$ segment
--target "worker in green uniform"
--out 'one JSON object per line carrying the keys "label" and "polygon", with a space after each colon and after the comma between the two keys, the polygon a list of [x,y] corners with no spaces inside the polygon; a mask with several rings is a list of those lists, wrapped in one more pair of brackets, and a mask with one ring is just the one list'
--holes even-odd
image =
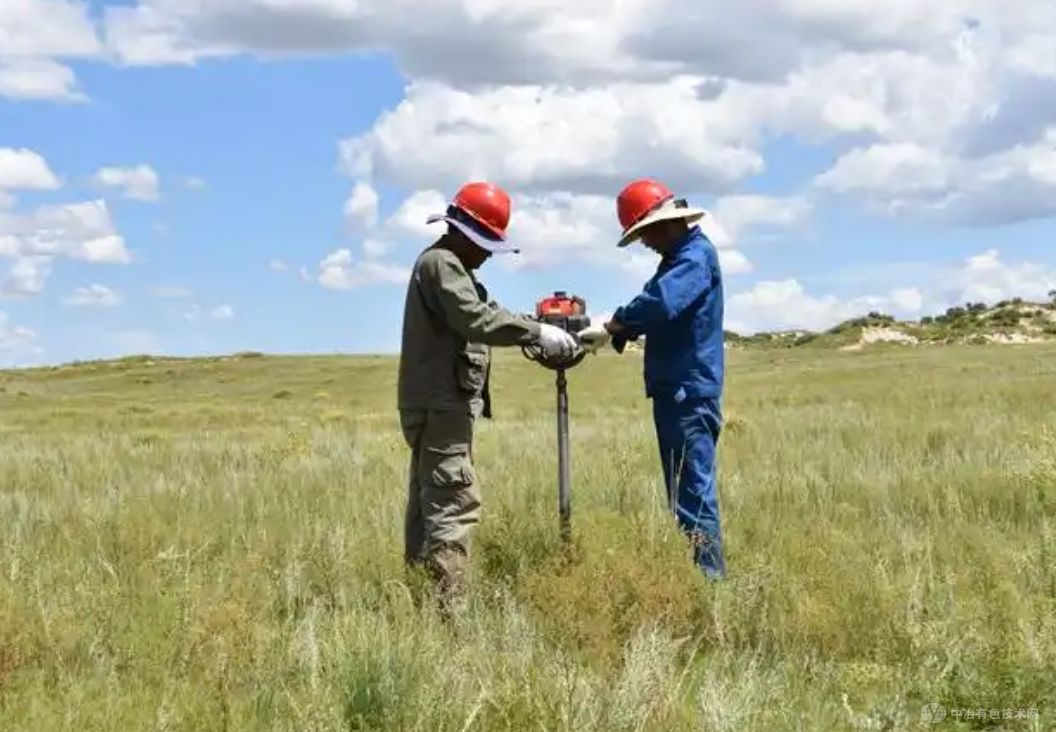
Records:
{"label": "worker in green uniform", "polygon": [[473,463],[473,431],[476,418],[491,418],[489,383],[491,346],[539,345],[547,354],[569,357],[577,347],[576,339],[562,329],[508,312],[492,301],[474,273],[494,253],[518,251],[505,241],[511,206],[507,193],[491,183],[470,183],[462,187],[445,212],[428,217],[428,223],[447,222],[447,232],[419,256],[413,269],[406,296],[399,374],[398,405],[403,433],[411,452],[405,527],[405,560],[409,566],[426,568],[446,609],[463,588],[471,531],[480,521],[481,498]]}

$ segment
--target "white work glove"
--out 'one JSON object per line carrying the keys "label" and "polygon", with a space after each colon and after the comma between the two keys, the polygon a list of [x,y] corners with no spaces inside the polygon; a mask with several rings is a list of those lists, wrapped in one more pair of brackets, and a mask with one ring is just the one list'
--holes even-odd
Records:
{"label": "white work glove", "polygon": [[612,313],[606,313],[599,316],[591,316],[592,325],[578,332],[577,337],[582,348],[591,353],[595,353],[608,344],[611,340],[611,334],[605,329],[604,325],[612,319]]}
{"label": "white work glove", "polygon": [[577,336],[583,349],[591,353],[595,353],[611,341],[611,335],[604,326],[604,321],[600,321],[578,332]]}
{"label": "white work glove", "polygon": [[555,326],[545,323],[540,323],[540,343],[546,355],[551,358],[559,356],[568,359],[576,352],[577,344],[574,338],[564,330]]}

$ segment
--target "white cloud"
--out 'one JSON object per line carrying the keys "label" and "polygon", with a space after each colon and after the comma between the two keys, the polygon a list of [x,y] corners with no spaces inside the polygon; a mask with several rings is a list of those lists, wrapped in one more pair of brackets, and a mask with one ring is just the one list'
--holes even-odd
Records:
{"label": "white cloud", "polygon": [[203,178],[196,176],[187,177],[183,182],[186,189],[197,191],[203,190],[207,187],[207,183]]}
{"label": "white cloud", "polygon": [[[521,253],[496,260],[497,265],[508,270],[535,269],[572,264],[610,268],[634,276],[651,275],[656,267],[653,255],[634,248],[621,250],[616,246],[620,233],[614,200],[611,196],[550,193],[545,195],[513,194],[511,219],[508,231],[509,241],[520,248]],[[447,198],[436,190],[423,190],[410,195],[390,218],[381,225],[367,232],[362,244],[364,259],[375,260],[395,252],[398,242],[410,239],[431,241],[443,233],[443,226],[424,224],[427,214],[442,212],[447,206]],[[751,271],[751,265],[743,253],[730,248],[731,243],[711,233],[719,228],[709,219],[701,225],[720,249],[724,268],[730,275]]]}
{"label": "white cloud", "polygon": [[31,359],[40,355],[42,351],[38,344],[38,334],[30,328],[13,324],[8,314],[0,311],[0,357],[4,366],[22,365],[26,359]]}
{"label": "white cloud", "polygon": [[19,256],[10,267],[8,273],[0,285],[0,297],[7,299],[23,299],[40,294],[43,290],[52,270],[53,256]]}
{"label": "white cloud", "polygon": [[76,103],[83,102],[88,99],[79,89],[75,74],[69,67],[49,60],[27,60],[5,61],[0,56],[0,96],[16,100],[47,100],[59,102]]}
{"label": "white cloud", "polygon": [[737,250],[729,249],[719,249],[720,266],[724,277],[750,273],[755,268],[743,253]]}
{"label": "white cloud", "polygon": [[500,260],[507,266],[513,268],[538,268],[575,262],[600,266],[623,266],[628,251],[618,249],[619,229],[613,200],[602,196],[555,193],[539,196],[515,196],[508,235],[511,242],[520,248],[520,254]]}
{"label": "white cloud", "polygon": [[434,190],[421,190],[409,195],[385,224],[394,235],[404,235],[424,239],[437,236],[438,231],[444,230],[441,224],[427,224],[426,220],[430,215],[445,212],[448,204],[446,197],[441,192]]}
{"label": "white cloud", "polygon": [[[728,234],[728,239],[739,243],[758,234],[796,228],[806,223],[812,212],[812,204],[802,197],[791,197],[785,198],[760,195],[736,195],[719,198],[714,207],[714,218]],[[719,239],[725,238],[719,235]]]}
{"label": "white cloud", "polygon": [[70,68],[53,60],[57,57],[86,58],[98,55],[102,49],[84,3],[65,0],[4,0],[0,5],[0,96],[18,100],[46,100],[62,102],[80,102],[86,99],[79,90],[75,75]]}
{"label": "white cloud", "polygon": [[61,187],[61,183],[42,156],[29,149],[0,148],[0,191],[25,190],[54,190]]}
{"label": "white cloud", "polygon": [[949,305],[977,302],[992,304],[998,301],[1018,297],[1033,300],[1047,300],[1049,292],[1056,289],[1056,270],[1039,263],[1025,262],[1010,264],[1001,259],[999,250],[992,249],[968,258],[959,269],[949,273],[944,290]]}
{"label": "white cloud", "polygon": [[96,201],[41,207],[29,213],[8,212],[0,211],[0,256],[18,259],[38,257],[62,257],[95,263],[129,263],[131,259],[122,236],[116,231],[105,201]]}
{"label": "white cloud", "polygon": [[1049,291],[1056,290],[1056,268],[1033,262],[1010,263],[1002,260],[999,250],[991,249],[968,258],[956,266],[929,271],[923,280],[912,286],[896,288],[885,294],[846,298],[809,293],[797,279],[759,282],[749,290],[729,295],[727,302],[727,329],[744,334],[766,330],[824,330],[842,321],[876,311],[911,319],[966,303],[979,301],[992,306],[1000,301],[1017,297],[1037,301],[1049,300]]}
{"label": "white cloud", "polygon": [[222,304],[209,310],[208,314],[208,318],[212,320],[226,320],[233,319],[235,314],[232,306],[228,304]]}
{"label": "white cloud", "polygon": [[844,300],[832,295],[817,296],[810,294],[795,278],[778,281],[761,281],[750,290],[731,295],[726,302],[726,328],[744,335],[765,330],[825,330],[847,319],[863,316],[872,311],[884,312],[904,317],[915,314],[920,308],[922,297],[918,291],[906,289],[897,290],[885,295],[870,295]]}
{"label": "white cloud", "polygon": [[123,168],[119,167],[105,167],[99,170],[93,179],[96,184],[103,187],[120,190],[125,198],[140,201],[156,201],[160,197],[159,188],[159,176],[149,165],[141,164],[134,167]]}
{"label": "white cloud", "polygon": [[88,240],[82,243],[80,249],[75,251],[74,258],[97,263],[118,263],[127,264],[132,260],[125,247],[123,236],[114,234]]}
{"label": "white cloud", "polygon": [[[526,268],[541,268],[572,263],[621,270],[635,277],[651,276],[656,268],[655,256],[636,245],[623,249],[617,248],[620,232],[614,199],[607,196],[556,193],[539,196],[515,196],[509,236],[522,250],[519,255],[501,260],[503,266],[511,269]],[[724,274],[735,275],[750,272],[753,266],[741,251],[732,248],[733,241],[709,215],[699,224],[718,249]]]}
{"label": "white cloud", "polygon": [[696,79],[676,79],[660,85],[621,84],[581,90],[535,86],[499,87],[471,93],[432,83],[413,83],[396,109],[383,115],[369,132],[341,143],[341,155],[346,172],[374,177],[413,190],[453,190],[466,180],[485,178],[500,180],[509,188],[525,192],[572,191],[584,193],[610,194],[646,169],[662,170],[669,185],[687,191],[722,191],[762,169],[762,159],[745,141],[752,131],[739,124],[734,111],[699,100]]}
{"label": "white cloud", "polygon": [[[267,56],[346,51],[389,52],[408,77],[443,81],[455,85],[543,83],[596,83],[614,79],[657,80],[681,73],[711,74],[740,79],[777,80],[808,60],[845,51],[866,52],[896,49],[917,53],[932,51],[961,34],[969,17],[1013,40],[1037,31],[1049,17],[1046,0],[1017,0],[997,6],[983,0],[936,0],[925,4],[914,0],[837,2],[833,0],[745,0],[735,6],[716,0],[584,0],[575,4],[553,0],[524,0],[515,4],[493,0],[391,0],[383,4],[320,0],[143,0],[134,7],[109,8],[106,14],[107,37],[115,52],[127,63],[190,63],[199,58],[247,52]],[[744,53],[747,42],[767,53]]]}
{"label": "white cloud", "polygon": [[379,262],[354,260],[349,249],[338,249],[323,259],[319,266],[318,282],[326,289],[349,290],[376,284],[403,285],[408,281],[410,273],[406,268]]}
{"label": "white cloud", "polygon": [[948,222],[975,225],[993,225],[1056,215],[1056,127],[1051,127],[1038,141],[1017,145],[1009,150],[973,159],[961,159],[913,144],[879,145],[849,152],[817,180],[818,186],[843,194],[863,196],[873,209],[894,216],[906,214]]}
{"label": "white cloud", "polygon": [[122,298],[119,293],[105,286],[97,284],[92,284],[85,287],[77,288],[74,293],[65,299],[64,303],[71,306],[84,307],[116,307],[122,304]]}
{"label": "white cloud", "polygon": [[95,55],[100,51],[100,44],[84,3],[70,0],[5,0],[0,5],[0,57],[22,58],[63,57],[87,57]]}
{"label": "white cloud", "polygon": [[894,290],[890,295],[890,300],[894,310],[898,312],[910,315],[920,313],[924,304],[924,298],[919,289],[913,287]]}
{"label": "white cloud", "polygon": [[13,208],[17,202],[17,199],[12,195],[0,189],[0,210]]}
{"label": "white cloud", "polygon": [[[427,75],[473,81],[521,81],[529,68],[555,79],[569,69],[604,74],[635,71],[630,58],[618,49],[622,30],[644,4],[643,0],[614,7],[603,0],[588,0],[572,5],[540,0],[512,5],[486,0],[441,0],[424,4],[410,0],[392,0],[384,4],[350,3],[344,0],[215,0],[209,2],[181,0],[147,0],[132,8],[108,8],[106,15],[107,37],[116,52],[127,64],[190,63],[199,58],[250,51],[263,55],[380,50],[393,52],[402,68],[414,76]],[[609,22],[600,25],[595,22],[602,13]]]}
{"label": "white cloud", "polygon": [[269,261],[269,269],[274,272],[283,272],[288,271],[289,267],[284,261],[277,259],[273,259]]}
{"label": "white cloud", "polygon": [[883,196],[906,194],[917,194],[924,195],[944,192],[949,188],[951,162],[939,151],[910,143],[877,144],[866,149],[856,149],[841,157],[830,170],[818,177],[817,182],[819,186],[841,193],[867,191]]}
{"label": "white cloud", "polygon": [[105,202],[99,200],[79,203],[40,207],[30,212],[0,210],[0,258],[13,260],[0,286],[0,296],[7,298],[23,298],[41,294],[57,258],[64,258],[92,263],[107,263],[128,264],[131,260],[122,236],[116,231]]}
{"label": "white cloud", "polygon": [[[1056,7],[1048,0],[937,0],[925,3],[914,0],[746,0],[733,6],[716,0],[587,0],[577,3],[550,1],[447,0],[362,3],[333,0],[142,0],[129,7],[111,7],[104,12],[109,50],[128,63],[191,63],[203,58],[249,53],[263,57],[340,52],[389,52],[410,82],[403,101],[378,119],[373,128],[342,143],[344,171],[373,190],[387,184],[407,190],[451,190],[468,178],[489,177],[517,192],[541,196],[560,192],[606,195],[643,171],[658,171],[679,192],[724,194],[765,168],[761,151],[770,138],[789,136],[807,144],[849,140],[862,148],[824,179],[831,190],[861,190],[850,174],[856,164],[884,186],[908,187],[902,172],[921,178],[912,184],[940,197],[971,158],[964,150],[1003,114],[1010,90],[1025,79],[1056,79]],[[1030,205],[1010,206],[1001,187],[984,186],[965,208],[991,210],[985,222],[1035,216],[1050,193],[1025,178],[1008,187],[1025,187]],[[1036,143],[1039,126],[1052,119],[1042,92],[1013,116],[1020,132],[989,153],[996,155]],[[349,199],[350,220],[369,224],[377,207],[363,188]],[[923,207],[902,207],[898,213],[930,214],[934,201]],[[767,49],[765,53],[745,53],[747,47]]]}
{"label": "white cloud", "polygon": [[344,207],[344,214],[349,223],[358,227],[372,227],[377,225],[379,197],[377,193],[371,185],[361,181],[356,183]]}

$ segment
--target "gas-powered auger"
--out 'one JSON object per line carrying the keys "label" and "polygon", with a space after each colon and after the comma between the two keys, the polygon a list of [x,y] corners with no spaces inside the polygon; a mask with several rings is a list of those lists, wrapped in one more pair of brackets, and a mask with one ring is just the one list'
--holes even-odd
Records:
{"label": "gas-powered auger", "polygon": [[[566,371],[578,365],[586,355],[586,351],[579,346],[569,358],[548,357],[539,346],[522,346],[522,351],[527,358],[557,372],[557,411],[559,514],[562,540],[569,541],[571,537],[571,516],[569,438],[569,416]],[[573,335],[590,326],[591,322],[586,312],[586,303],[584,299],[559,291],[541,300],[536,305],[535,319],[560,328]]]}

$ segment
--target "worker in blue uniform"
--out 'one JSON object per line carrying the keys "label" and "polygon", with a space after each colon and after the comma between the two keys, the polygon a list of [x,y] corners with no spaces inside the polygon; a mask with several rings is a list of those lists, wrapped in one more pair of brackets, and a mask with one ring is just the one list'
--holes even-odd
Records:
{"label": "worker in blue uniform", "polygon": [[717,482],[716,455],[722,424],[722,399],[724,375],[723,280],[716,248],[696,223],[709,214],[674,198],[670,190],[658,181],[647,179],[633,181],[621,193],[616,204],[623,231],[620,248],[639,240],[662,257],[655,274],[637,297],[615,311],[611,318],[581,331],[577,336],[593,352],[609,342],[621,354],[627,343],[645,337],[644,376],[647,397],[652,400],[654,421],[669,503],[681,529],[690,539],[696,564],[712,579],[726,576]]}

